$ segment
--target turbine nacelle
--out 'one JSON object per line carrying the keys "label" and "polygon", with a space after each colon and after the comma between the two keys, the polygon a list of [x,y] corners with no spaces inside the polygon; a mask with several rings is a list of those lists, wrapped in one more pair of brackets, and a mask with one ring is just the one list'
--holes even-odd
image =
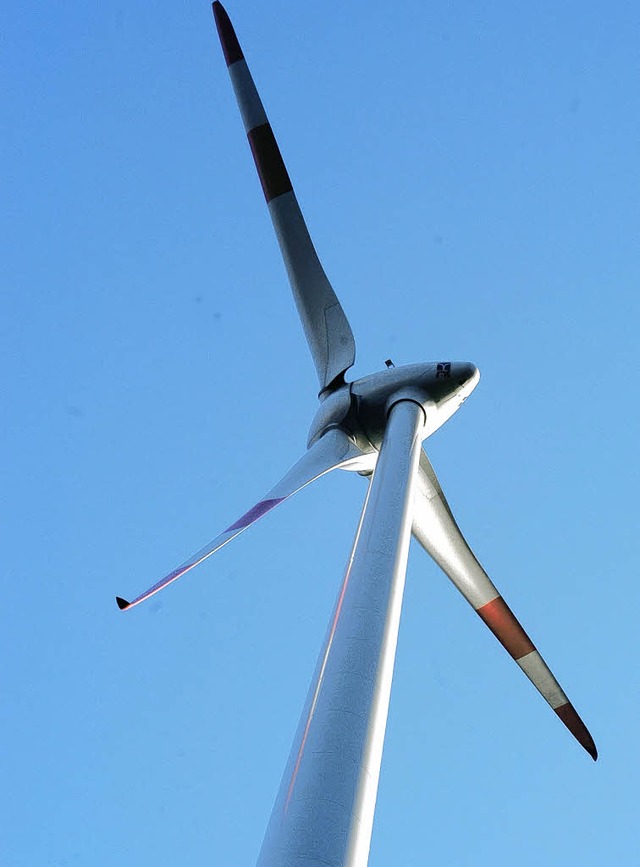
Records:
{"label": "turbine nacelle", "polygon": [[477,385],[480,375],[477,366],[464,362],[431,362],[392,367],[346,384],[328,395],[322,402],[311,425],[308,441],[309,447],[328,430],[337,426],[349,432],[359,447],[366,452],[379,448],[386,425],[388,412],[397,399],[412,399],[423,407],[426,417],[424,437],[428,437],[455,413]]}

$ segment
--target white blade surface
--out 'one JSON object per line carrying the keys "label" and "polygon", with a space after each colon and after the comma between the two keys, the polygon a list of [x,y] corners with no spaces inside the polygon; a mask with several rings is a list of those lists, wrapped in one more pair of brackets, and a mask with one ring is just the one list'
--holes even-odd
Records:
{"label": "white blade surface", "polygon": [[208,544],[132,601],[129,602],[120,597],[115,597],[120,610],[128,610],[149,598],[176,580],[220,549],[263,516],[292,495],[308,484],[329,471],[338,468],[347,468],[360,469],[365,463],[370,463],[370,459],[363,459],[362,454],[343,432],[337,429],[332,429],[313,445],[309,450],[279,482],[254,506]]}
{"label": "white blade surface", "polygon": [[213,9],[219,36],[253,156],[288,274],[295,301],[319,379],[320,391],[340,385],[344,380],[344,372],[353,365],[355,358],[355,341],[345,314],[317,256],[272,129],[227,13],[219,2],[213,2]]}
{"label": "white blade surface", "polygon": [[597,752],[594,742],[585,725],[531,640],[482,567],[464,538],[455,520],[433,469],[425,453],[421,451],[413,519],[413,536],[443,570],[527,676],[578,741],[595,761]]}

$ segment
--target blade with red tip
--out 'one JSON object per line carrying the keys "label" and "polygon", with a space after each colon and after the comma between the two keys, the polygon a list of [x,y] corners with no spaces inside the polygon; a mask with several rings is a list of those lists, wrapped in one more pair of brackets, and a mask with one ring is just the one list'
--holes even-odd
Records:
{"label": "blade with red tip", "polygon": [[531,640],[478,561],[461,533],[426,454],[421,452],[412,530],[415,538],[443,570],[535,686],[569,730],[594,760],[598,758],[594,741],[583,722]]}
{"label": "blade with red tip", "polygon": [[309,450],[294,466],[259,502],[203,548],[140,595],[130,602],[120,597],[115,597],[120,610],[128,610],[149,598],[176,580],[216,552],[267,513],[306,485],[335,468],[360,469],[368,459],[364,459],[360,451],[341,430],[332,429],[313,445]]}
{"label": "blade with red tip", "polygon": [[220,2],[213,2],[213,11],[223,51],[257,170],[288,274],[295,301],[317,372],[321,391],[334,388],[344,383],[344,373],[353,365],[355,358],[355,341],[344,311],[323,269],[312,242],[277,143],[229,17]]}

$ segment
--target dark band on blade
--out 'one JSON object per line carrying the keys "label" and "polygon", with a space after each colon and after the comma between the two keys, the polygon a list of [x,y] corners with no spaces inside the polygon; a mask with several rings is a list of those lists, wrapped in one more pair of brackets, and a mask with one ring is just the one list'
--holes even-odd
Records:
{"label": "dark band on blade", "polygon": [[253,523],[284,500],[286,498],[273,498],[260,501],[233,524],[224,531],[226,533],[233,531],[244,529]]}
{"label": "dark band on blade", "polygon": [[596,746],[587,728],[571,703],[570,702],[554,709],[556,713],[569,730],[595,761],[598,755]]}
{"label": "dark band on blade", "polygon": [[502,644],[510,655],[517,660],[536,649],[511,610],[501,596],[477,609],[477,613]]}
{"label": "dark band on blade", "polygon": [[130,603],[126,600],[120,597],[116,597],[116,601],[118,606],[120,610],[124,610],[129,607]]}
{"label": "dark band on blade", "polygon": [[212,5],[216,25],[226,62],[228,66],[238,61],[243,59],[244,56],[231,22],[222,4],[216,0]]}
{"label": "dark band on blade", "polygon": [[247,135],[267,204],[276,197],[292,190],[292,185],[273,132],[269,123],[265,123],[249,131]]}

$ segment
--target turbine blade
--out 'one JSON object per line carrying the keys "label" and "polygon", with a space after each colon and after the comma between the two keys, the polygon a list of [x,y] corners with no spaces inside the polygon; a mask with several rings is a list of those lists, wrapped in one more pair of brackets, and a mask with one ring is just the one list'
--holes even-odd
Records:
{"label": "turbine blade", "polygon": [[344,311],[320,263],[292,187],[289,176],[266,114],[228,15],[220,2],[213,2],[213,10],[217,29],[255,163],[288,274],[294,298],[319,379],[320,391],[331,390],[344,383],[344,373],[353,365],[355,358],[355,341]]}
{"label": "turbine blade", "polygon": [[482,567],[464,538],[454,518],[429,459],[422,450],[420,457],[412,530],[415,538],[447,575],[542,695],[576,739],[595,760],[597,756],[596,746],[588,730],[533,643]]}
{"label": "turbine blade", "polygon": [[115,597],[120,610],[128,610],[149,598],[202,562],[225,545],[267,513],[306,485],[335,468],[352,469],[360,469],[363,461],[362,453],[341,430],[332,429],[313,445],[308,451],[280,481],[254,506],[207,545],[165,576],[143,593],[130,602],[120,597]]}

